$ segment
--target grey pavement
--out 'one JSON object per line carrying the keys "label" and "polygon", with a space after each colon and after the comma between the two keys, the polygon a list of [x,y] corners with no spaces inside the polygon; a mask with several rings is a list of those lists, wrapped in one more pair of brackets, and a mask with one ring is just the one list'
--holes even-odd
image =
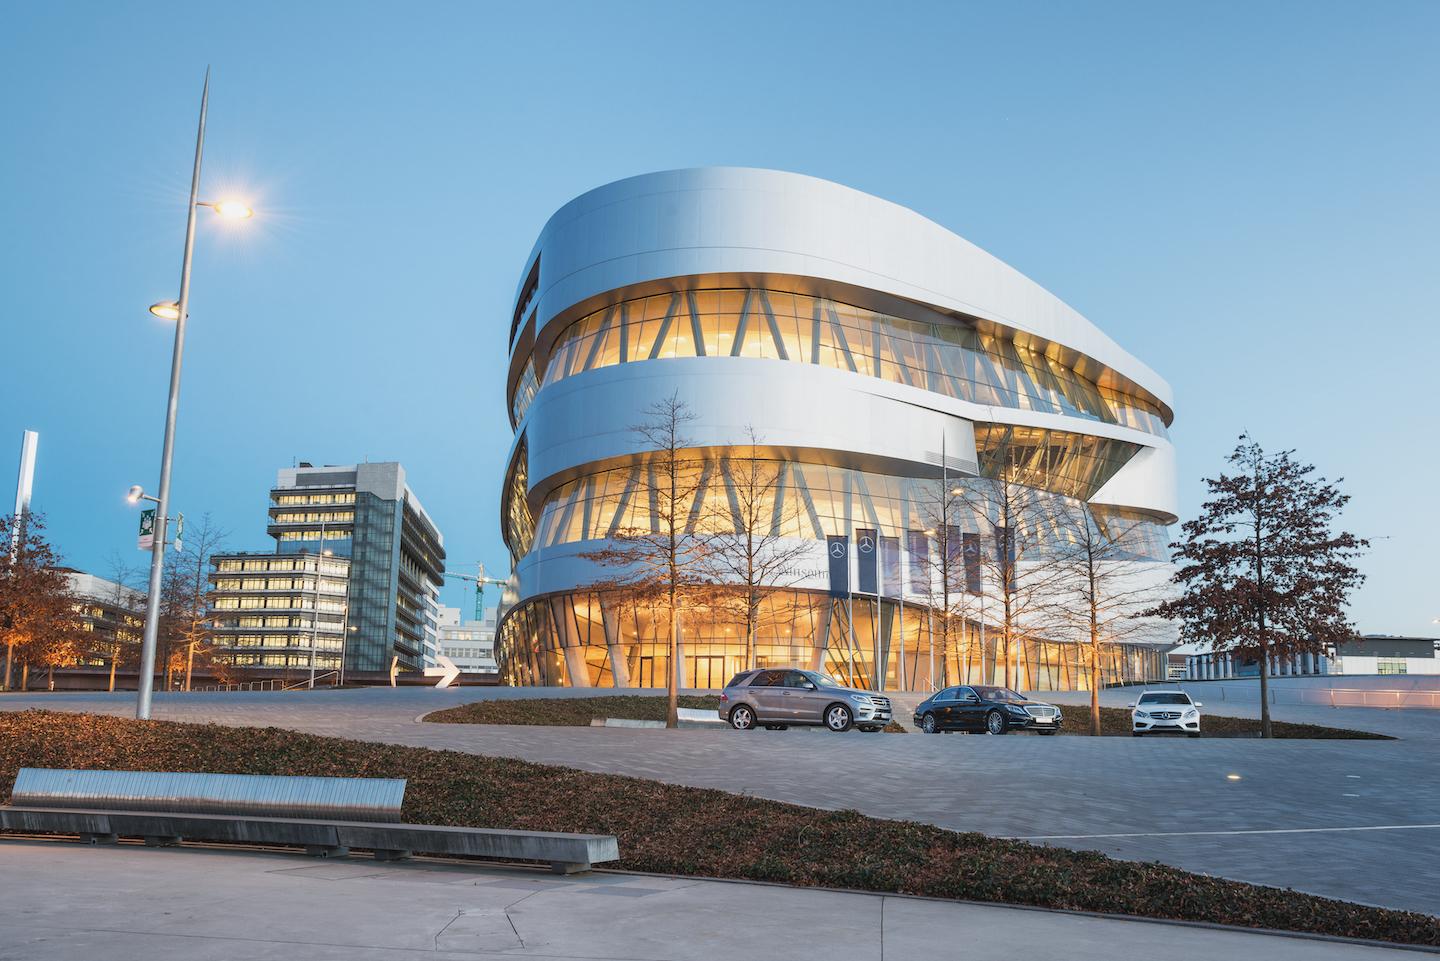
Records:
{"label": "grey pavement", "polygon": [[148,849],[138,845],[88,846],[69,841],[0,839],[0,889],[6,892],[0,919],[0,961],[165,961],[268,961],[297,958],[331,961],[393,961],[444,952],[447,956],[679,961],[727,956],[758,961],[860,961],[930,957],[987,959],[1017,956],[1088,961],[1165,958],[1170,961],[1247,957],[1278,961],[1383,961],[1416,955],[1391,948],[1250,932],[891,896],[608,872],[560,879],[531,870],[420,861],[380,864],[360,857],[316,862],[299,855],[197,847]]}
{"label": "grey pavement", "polygon": [[[1077,738],[832,734],[815,731],[764,732],[635,730],[428,724],[414,721],[422,713],[482,698],[536,696],[537,690],[403,688],[336,692],[158,695],[155,717],[179,720],[277,726],[324,734],[509,757],[714,788],[824,808],[855,808],[863,813],[1162,862],[1197,871],[1367,903],[1440,914],[1440,760],[1433,711],[1386,711],[1385,725],[1417,733],[1400,741]],[[131,713],[132,695],[0,695],[0,709],[28,707]],[[1367,709],[1306,707],[1338,717],[1376,726]],[[1276,717],[1299,720],[1298,708],[1283,707]]]}

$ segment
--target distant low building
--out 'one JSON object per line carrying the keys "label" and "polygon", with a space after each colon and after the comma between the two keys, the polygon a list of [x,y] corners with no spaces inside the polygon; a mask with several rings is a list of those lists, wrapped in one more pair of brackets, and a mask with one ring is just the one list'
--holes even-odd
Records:
{"label": "distant low building", "polygon": [[493,674],[498,672],[494,649],[497,608],[486,609],[483,621],[461,621],[460,609],[451,607],[439,607],[440,652],[452,661],[462,672]]}
{"label": "distant low building", "polygon": [[68,568],[59,568],[67,577],[70,592],[76,599],[76,611],[79,615],[82,628],[88,635],[80,662],[96,666],[109,664],[118,652],[122,659],[127,645],[138,645],[142,637],[146,602],[146,593],[88,573]]}
{"label": "distant low building", "polygon": [[[1339,645],[1327,655],[1306,654],[1271,659],[1269,674],[1274,677],[1336,674],[1363,675],[1440,674],[1440,658],[1436,657],[1440,639],[1403,637],[1370,633]],[[1203,680],[1256,677],[1259,673],[1259,659],[1231,653],[1202,652],[1187,655],[1184,679]]]}

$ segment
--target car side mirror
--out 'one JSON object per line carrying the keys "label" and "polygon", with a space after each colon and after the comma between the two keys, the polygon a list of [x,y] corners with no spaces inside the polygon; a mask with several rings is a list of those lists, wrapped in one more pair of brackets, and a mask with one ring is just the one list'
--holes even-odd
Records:
{"label": "car side mirror", "polygon": [[1198,708],[1203,707],[1203,702],[1194,702],[1194,707]]}
{"label": "car side mirror", "polygon": [[818,690],[815,684],[808,681],[803,684],[803,689],[811,691]]}

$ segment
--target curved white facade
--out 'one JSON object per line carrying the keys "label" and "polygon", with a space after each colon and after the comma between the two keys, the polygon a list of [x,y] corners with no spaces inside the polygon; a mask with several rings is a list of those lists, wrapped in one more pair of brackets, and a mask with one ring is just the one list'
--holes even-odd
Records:
{"label": "curved white facade", "polygon": [[[785,539],[814,545],[814,573],[786,581],[788,627],[774,626],[767,655],[757,644],[737,653],[715,612],[681,628],[681,681],[708,687],[758,658],[835,667],[833,610],[827,609],[824,538],[870,528],[901,541],[923,525],[916,512],[917,485],[1008,470],[1048,492],[1153,525],[1158,540],[1176,515],[1174,453],[1164,430],[1173,417],[1169,385],[1070,307],[1007,265],[913,211],[836,184],[796,174],[754,169],[707,168],[647,174],[598,188],[566,204],[547,223],[522,272],[511,329],[507,397],[516,429],[501,523],[515,560],[511,602],[497,645],[503,671],[512,682],[654,686],[661,627],[636,616],[631,625],[591,588],[608,576],[588,557],[635,517],[633,489],[648,450],[634,426],[652,404],[677,395],[696,417],[685,430],[697,464],[720,460],[758,431],[768,461],[780,466],[798,518]],[[910,557],[901,558],[899,586],[845,614],[844,644],[868,647],[862,681],[876,687],[925,687],[957,674],[936,668],[918,617],[925,604]],[[1086,686],[1064,657],[1037,641],[1034,665],[1019,677],[1037,687]],[[1115,673],[1130,677],[1153,672],[1156,660],[1138,651],[1116,651]]]}

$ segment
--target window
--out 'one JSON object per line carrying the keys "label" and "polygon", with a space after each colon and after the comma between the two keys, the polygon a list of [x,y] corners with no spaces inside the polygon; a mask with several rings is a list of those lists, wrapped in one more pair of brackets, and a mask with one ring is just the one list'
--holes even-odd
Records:
{"label": "window", "polygon": [[1381,675],[1403,675],[1408,673],[1408,666],[1406,658],[1380,657],[1377,661],[1377,673]]}

